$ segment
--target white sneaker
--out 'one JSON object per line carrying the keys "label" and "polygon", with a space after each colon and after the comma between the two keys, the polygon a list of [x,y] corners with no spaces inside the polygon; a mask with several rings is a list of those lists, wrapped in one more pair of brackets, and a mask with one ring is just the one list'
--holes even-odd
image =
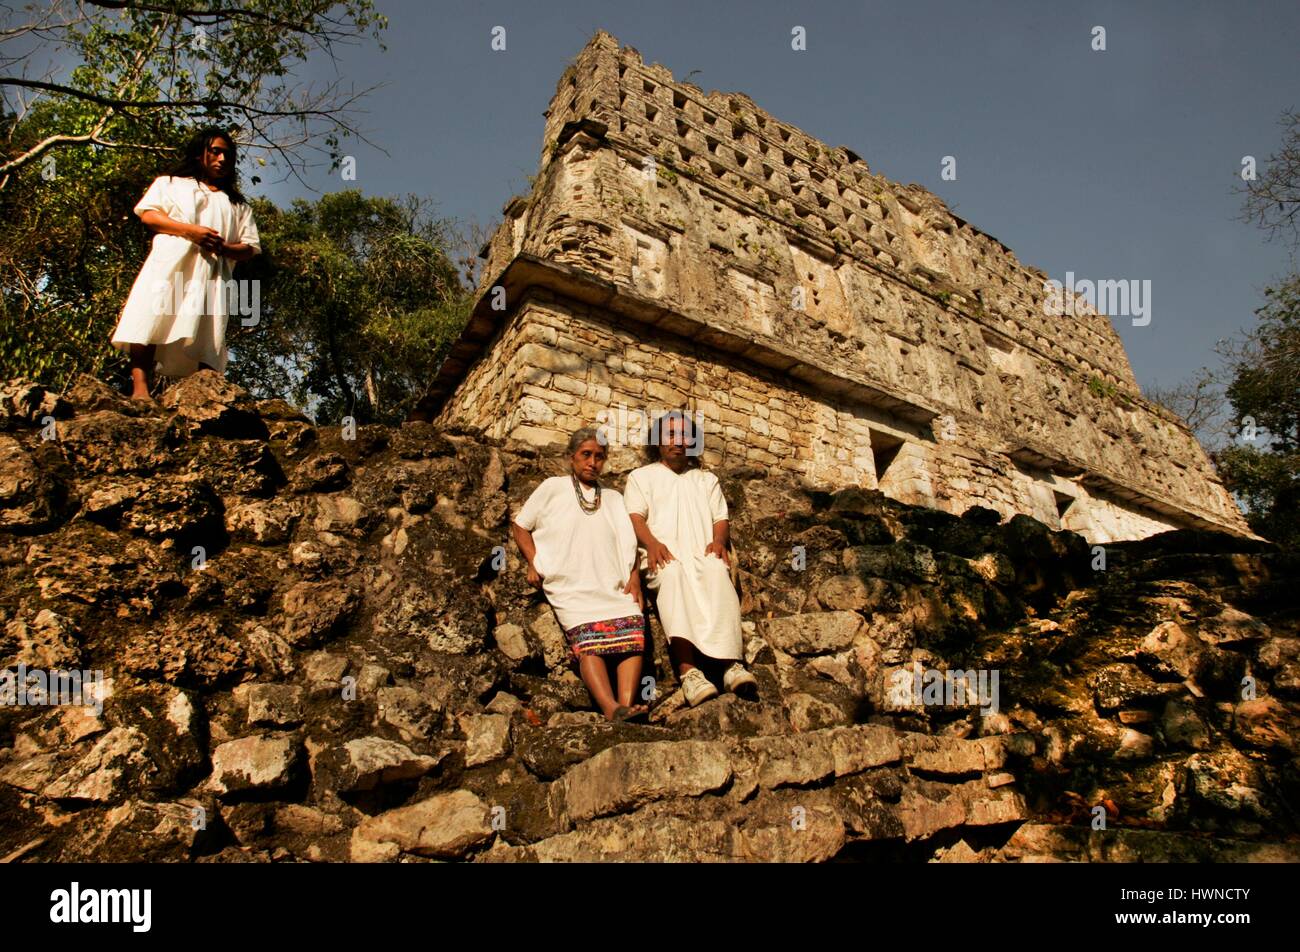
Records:
{"label": "white sneaker", "polygon": [[694,707],[718,695],[718,690],[698,668],[693,668],[683,676],[681,684],[684,695],[689,705]]}
{"label": "white sneaker", "polygon": [[745,668],[741,662],[737,661],[727,668],[723,676],[723,685],[725,690],[736,694],[753,695],[757,694],[757,682],[754,676]]}

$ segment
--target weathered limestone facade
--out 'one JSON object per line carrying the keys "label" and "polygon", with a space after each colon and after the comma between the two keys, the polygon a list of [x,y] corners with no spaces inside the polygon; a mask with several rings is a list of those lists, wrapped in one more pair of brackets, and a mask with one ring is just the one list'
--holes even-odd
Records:
{"label": "weathered limestone facade", "polygon": [[915,185],[902,187],[877,175],[851,150],[827,146],[763,112],[744,94],[705,93],[599,32],[566,69],[547,113],[540,167],[531,195],[513,199],[489,245],[475,313],[432,387],[422,412],[536,446],[559,446],[574,428],[606,423],[612,444],[634,439],[644,414],[685,408],[704,424],[707,466],[759,466],[825,487],[877,486],[892,497],[959,513],[976,504],[1079,531],[1094,542],[1138,538],[1177,526],[1211,527],[1248,535],[1244,520],[1186,425],[1143,398],[1111,321],[1077,299],[1075,316],[1049,315],[1043,273],[1021,265],[1007,247],[950,213],[939,198]]}

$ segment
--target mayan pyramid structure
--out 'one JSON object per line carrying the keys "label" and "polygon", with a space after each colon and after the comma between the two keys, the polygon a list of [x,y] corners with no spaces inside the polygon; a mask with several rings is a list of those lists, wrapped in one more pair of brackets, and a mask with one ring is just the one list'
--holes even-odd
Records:
{"label": "mayan pyramid structure", "polygon": [[641,415],[682,408],[704,424],[704,465],[794,477],[809,486],[877,488],[890,497],[959,514],[975,505],[1077,531],[1093,542],[1140,538],[1172,528],[1211,528],[1248,536],[1245,521],[1186,424],[1143,397],[1111,320],[1077,299],[1071,316],[1052,316],[1042,271],[1023,265],[1006,246],[950,212],[939,198],[917,185],[901,186],[876,174],[851,149],[827,145],[765,112],[743,93],[705,92],[599,31],[565,70],[547,111],[538,172],[530,195],[512,199],[487,247],[476,308],[417,412],[440,423],[479,427],[492,438],[560,449],[573,429],[607,422],[614,447]]}

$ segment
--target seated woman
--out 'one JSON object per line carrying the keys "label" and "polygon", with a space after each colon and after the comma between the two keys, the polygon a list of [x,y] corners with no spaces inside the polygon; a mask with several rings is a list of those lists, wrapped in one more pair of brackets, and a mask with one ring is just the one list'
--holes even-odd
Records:
{"label": "seated woman", "polygon": [[[608,456],[594,429],[586,428],[573,433],[568,445],[572,473],[545,479],[530,496],[511,525],[514,537],[527,561],[529,584],[542,588],[559,619],[584,681],[607,720],[645,719],[647,706],[633,703],[640,679],[645,638],[644,604],[636,562],[637,541],[620,493],[599,485],[598,478]],[[611,686],[611,668],[616,673],[617,697]]]}

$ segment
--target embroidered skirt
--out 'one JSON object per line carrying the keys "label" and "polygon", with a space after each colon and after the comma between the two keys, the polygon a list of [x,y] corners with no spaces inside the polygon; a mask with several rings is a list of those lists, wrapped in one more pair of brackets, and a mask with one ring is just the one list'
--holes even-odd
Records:
{"label": "embroidered skirt", "polygon": [[575,659],[587,655],[612,655],[641,653],[644,649],[644,615],[638,614],[577,625],[564,631]]}

